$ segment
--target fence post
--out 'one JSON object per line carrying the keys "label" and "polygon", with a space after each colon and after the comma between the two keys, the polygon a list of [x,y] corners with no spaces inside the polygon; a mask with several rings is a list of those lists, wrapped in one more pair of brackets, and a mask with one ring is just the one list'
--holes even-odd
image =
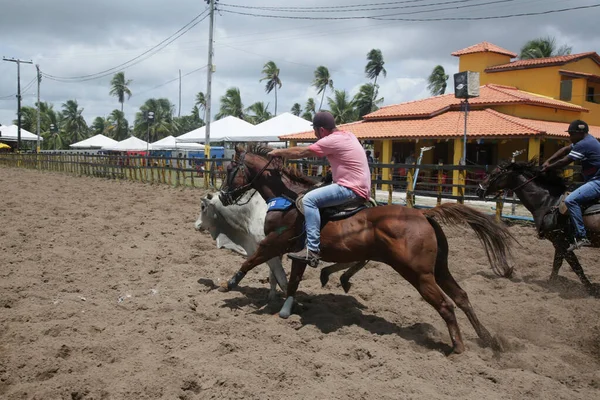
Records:
{"label": "fence post", "polygon": [[413,193],[414,189],[413,184],[413,169],[407,169],[406,182],[407,180],[406,197],[406,205],[411,208],[414,207],[414,200]]}
{"label": "fence post", "polygon": [[496,207],[495,220],[498,222],[500,222],[503,211],[503,202],[499,200],[496,203]]}
{"label": "fence post", "polygon": [[440,206],[442,202],[442,198],[443,186],[442,188],[443,180],[443,163],[440,161],[438,164],[438,175],[437,180],[438,184],[438,188],[437,193],[438,191],[438,196],[436,206]]}

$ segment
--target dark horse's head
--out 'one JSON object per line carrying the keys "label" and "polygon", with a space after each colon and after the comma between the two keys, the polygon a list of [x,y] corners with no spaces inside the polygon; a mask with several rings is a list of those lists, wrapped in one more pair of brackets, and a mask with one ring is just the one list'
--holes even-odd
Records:
{"label": "dark horse's head", "polygon": [[503,190],[516,190],[532,182],[542,186],[553,195],[561,195],[566,189],[566,185],[564,180],[557,172],[553,170],[542,172],[536,159],[528,162],[504,162],[500,164],[480,182],[476,192],[479,197],[483,199],[488,195],[495,194]]}
{"label": "dark horse's head", "polygon": [[[239,145],[235,147],[235,154],[231,162],[228,164],[226,177],[219,194],[219,198],[223,205],[227,206],[232,204],[236,204],[246,191],[251,188],[253,181],[256,177],[255,164],[247,162],[252,160],[246,160],[247,153],[245,148]],[[267,160],[263,160],[265,165],[269,162]],[[264,167],[259,165],[258,168]]]}

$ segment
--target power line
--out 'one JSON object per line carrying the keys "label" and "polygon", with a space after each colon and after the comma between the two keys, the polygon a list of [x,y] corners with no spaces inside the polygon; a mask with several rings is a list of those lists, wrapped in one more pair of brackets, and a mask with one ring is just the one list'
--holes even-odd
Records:
{"label": "power line", "polygon": [[[325,6],[307,7],[296,7],[274,6],[250,6],[231,4],[222,3],[221,5],[231,7],[249,9],[255,9],[272,10],[276,11],[281,10],[311,10],[334,9],[357,8],[379,6],[397,4],[401,4],[416,3],[425,1],[427,0],[405,0],[401,1],[397,1],[378,3],[371,3],[352,5]],[[473,0],[464,0],[467,1],[475,1]]]}
{"label": "power line", "polygon": [[[161,87],[173,82],[174,82],[180,79],[178,76],[177,78],[175,78],[160,84],[154,87],[138,93],[136,95],[138,96],[154,90]],[[181,78],[188,76],[194,73],[204,69],[208,67],[206,65],[201,67],[187,73],[181,76]]]}
{"label": "power line", "polygon": [[478,20],[501,19],[517,17],[544,15],[569,11],[595,8],[600,6],[600,4],[592,4],[594,5],[581,6],[559,9],[536,12],[519,13],[504,15],[487,16],[477,17],[451,17],[429,18],[389,18],[389,15],[399,15],[397,14],[390,14],[382,16],[359,16],[337,17],[320,17],[298,16],[276,15],[260,14],[227,10],[219,10],[227,13],[250,16],[256,17],[282,19],[313,20],[348,20],[369,19],[385,21],[427,22],[430,21],[449,21]]}
{"label": "power line", "polygon": [[[118,70],[122,70],[135,65],[149,58],[163,49],[175,41],[208,17],[208,14],[206,14],[207,8],[193,19],[173,34],[156,45],[133,58],[123,63],[109,69],[92,74],[69,77],[61,77],[45,73],[42,74],[45,77],[52,80],[66,82],[79,82],[101,78],[112,74]],[[154,52],[146,57],[143,57],[152,52]]]}

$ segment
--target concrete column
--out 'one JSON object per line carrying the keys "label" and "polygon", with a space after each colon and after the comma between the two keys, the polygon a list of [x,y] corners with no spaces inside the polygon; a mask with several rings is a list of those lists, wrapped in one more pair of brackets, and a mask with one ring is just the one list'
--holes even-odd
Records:
{"label": "concrete column", "polygon": [[[456,166],[460,165],[461,160],[463,157],[463,138],[457,138],[453,140],[454,147],[453,158],[453,164]],[[464,171],[454,170],[452,174],[453,179],[452,180],[452,185],[464,185],[466,181],[466,174]],[[457,187],[453,187],[452,192],[453,196],[463,196],[464,192],[463,188]]]}
{"label": "concrete column", "polygon": [[[382,149],[381,153],[380,162],[381,163],[387,164],[391,162],[392,154],[392,140],[387,139],[382,141]],[[392,180],[392,173],[391,168],[382,168],[382,180]],[[387,191],[388,189],[388,184],[382,185],[382,190]]]}

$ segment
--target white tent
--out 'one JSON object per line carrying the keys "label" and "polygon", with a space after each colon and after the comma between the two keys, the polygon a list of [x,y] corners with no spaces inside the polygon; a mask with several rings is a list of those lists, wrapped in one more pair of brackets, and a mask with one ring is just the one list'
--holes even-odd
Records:
{"label": "white tent", "polygon": [[102,150],[113,151],[146,151],[147,149],[152,150],[152,146],[146,142],[138,138],[132,136],[128,138],[113,145],[102,147]]}
{"label": "white tent", "polygon": [[204,145],[196,143],[177,143],[176,138],[172,135],[151,143],[151,145],[153,150],[204,150]]}
{"label": "white tent", "polygon": [[261,123],[255,126],[256,131],[262,136],[279,136],[311,131],[313,130],[312,126],[312,122],[294,115],[288,112],[285,112],[279,115]]}
{"label": "white tent", "polygon": [[98,134],[94,136],[76,143],[70,145],[71,148],[82,149],[101,148],[109,146],[115,146],[118,142],[101,134]]}
{"label": "white tent", "polygon": [[[243,138],[251,138],[251,142],[255,136],[255,126],[238,118],[231,116],[224,117],[225,118],[211,122],[210,132],[211,136],[210,138],[211,142],[232,141],[248,141]],[[204,143],[205,139],[205,131],[206,127],[204,126],[175,138],[177,143]],[[273,140],[279,140],[277,138]]]}
{"label": "white tent", "polygon": [[[0,139],[6,141],[18,141],[18,127],[15,125],[11,125],[9,126],[0,126]],[[21,141],[37,141],[37,135],[27,131],[21,128]],[[43,137],[40,136],[40,141],[43,141]]]}

